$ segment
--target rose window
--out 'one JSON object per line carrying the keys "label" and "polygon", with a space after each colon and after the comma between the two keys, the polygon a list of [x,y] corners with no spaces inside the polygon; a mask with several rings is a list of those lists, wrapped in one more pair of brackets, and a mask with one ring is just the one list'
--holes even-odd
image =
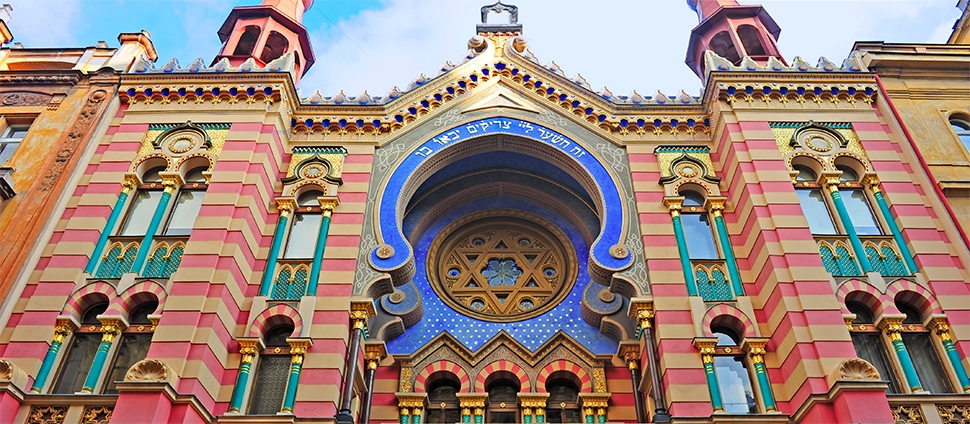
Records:
{"label": "rose window", "polygon": [[572,287],[576,278],[576,256],[571,244],[562,231],[542,218],[520,212],[506,211],[491,211],[467,217],[445,228],[432,244],[428,257],[428,277],[436,293],[447,304],[462,313],[477,318],[492,321],[515,321],[538,315],[557,305]]}

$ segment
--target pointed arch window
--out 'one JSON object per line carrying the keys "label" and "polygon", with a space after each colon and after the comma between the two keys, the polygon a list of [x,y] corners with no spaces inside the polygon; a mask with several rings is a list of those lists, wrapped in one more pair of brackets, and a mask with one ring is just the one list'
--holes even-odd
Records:
{"label": "pointed arch window", "polygon": [[102,339],[102,334],[100,330],[101,322],[96,318],[107,310],[108,302],[90,305],[81,316],[79,328],[73,332],[70,345],[65,354],[57,378],[52,387],[51,394],[73,394],[81,391],[82,387],[93,362]]}
{"label": "pointed arch window", "polygon": [[745,356],[741,350],[739,344],[740,337],[731,329],[724,327],[716,327],[711,329],[713,334],[718,340],[716,346],[716,353],[714,357],[714,366],[724,410],[731,414],[758,414],[758,408],[754,391],[752,387],[750,374],[745,360]]}
{"label": "pointed arch window", "polygon": [[875,325],[874,316],[869,307],[861,303],[853,301],[846,301],[846,307],[850,313],[854,314],[855,318],[852,322],[851,337],[857,356],[873,365],[879,373],[881,378],[889,383],[886,393],[891,394],[902,393],[900,380],[895,371],[895,367],[889,356],[884,340],[880,331]]}
{"label": "pointed arch window", "polygon": [[145,303],[133,309],[129,317],[129,325],[122,333],[105,385],[104,394],[118,394],[117,383],[124,380],[124,376],[132,365],[146,358],[150,347],[153,335],[153,324],[148,316],[158,308],[158,303],[153,301]]}
{"label": "pointed arch window", "polygon": [[291,365],[290,347],[286,340],[292,333],[294,328],[288,325],[279,325],[269,330],[264,337],[264,348],[259,357],[252,389],[248,414],[253,415],[274,415],[281,412]]}
{"label": "pointed arch window", "polygon": [[734,43],[730,34],[726,31],[721,31],[712,38],[709,44],[709,49],[720,56],[735,64],[740,63],[741,59],[739,55],[738,50]]}
{"label": "pointed arch window", "polygon": [[765,56],[766,52],[758,31],[753,25],[740,25],[737,30],[738,35],[747,56]]}
{"label": "pointed arch window", "polygon": [[149,278],[169,278],[179,267],[185,246],[182,242],[177,242],[170,246],[167,242],[162,242],[156,246],[147,263],[143,276]]}

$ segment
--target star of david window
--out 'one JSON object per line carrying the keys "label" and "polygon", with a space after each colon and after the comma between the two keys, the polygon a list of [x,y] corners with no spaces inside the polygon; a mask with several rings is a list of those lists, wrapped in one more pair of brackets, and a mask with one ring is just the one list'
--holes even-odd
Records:
{"label": "star of david window", "polygon": [[427,265],[429,280],[437,295],[447,304],[461,313],[480,319],[491,321],[517,321],[538,315],[559,304],[572,287],[576,278],[576,255],[566,235],[552,224],[538,217],[522,213],[506,211],[497,216],[498,212],[493,211],[467,217],[445,228],[432,244]]}

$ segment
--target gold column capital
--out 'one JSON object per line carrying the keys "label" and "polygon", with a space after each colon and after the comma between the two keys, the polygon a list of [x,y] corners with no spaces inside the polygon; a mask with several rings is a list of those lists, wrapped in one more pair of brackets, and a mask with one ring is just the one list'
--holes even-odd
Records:
{"label": "gold column capital", "polygon": [[617,356],[625,361],[630,369],[637,369],[639,366],[639,362],[641,358],[642,349],[639,342],[627,342],[625,343],[621,343],[618,349]]}
{"label": "gold column capital", "polygon": [[332,215],[333,212],[340,202],[337,196],[322,196],[317,198],[320,206],[323,210],[323,215],[328,217]]}
{"label": "gold column capital", "polygon": [[877,193],[881,191],[879,186],[881,181],[875,173],[871,171],[867,171],[864,175],[862,179],[862,183],[868,187],[873,193]]}
{"label": "gold column capital", "polygon": [[281,217],[285,217],[289,216],[296,208],[296,204],[295,200],[291,197],[276,197],[275,202],[279,211]]}
{"label": "gold column capital", "polygon": [[679,216],[685,199],[683,196],[665,196],[663,199],[663,204],[667,207],[670,214],[673,217]]}
{"label": "gold column capital", "polygon": [[369,318],[376,316],[376,311],[372,301],[370,300],[351,300],[350,314],[350,321],[353,328],[363,330],[366,326]]}
{"label": "gold column capital", "polygon": [[122,182],[122,191],[125,193],[130,193],[141,183],[136,173],[126,173]]}
{"label": "gold column capital", "polygon": [[727,197],[723,196],[709,196],[706,200],[706,208],[716,217],[721,216],[726,205]]}
{"label": "gold column capital", "polygon": [[480,415],[480,411],[484,409],[487,397],[487,393],[457,393],[456,395],[459,400],[459,406],[464,409],[470,409],[476,411],[476,415]]}
{"label": "gold column capital", "polygon": [[239,352],[242,356],[241,363],[252,363],[255,357],[259,350],[260,346],[260,342],[258,338],[249,338],[245,339],[238,339],[239,347]]}
{"label": "gold column capital", "polygon": [[172,194],[183,184],[183,180],[181,175],[176,172],[161,172],[160,175],[162,179],[162,186],[164,187],[164,191]]}
{"label": "gold column capital", "polygon": [[376,370],[382,360],[386,358],[387,356],[386,346],[384,342],[364,342],[364,359],[366,363],[367,369]]}
{"label": "gold column capital", "polygon": [[58,318],[55,327],[55,333],[52,340],[55,342],[63,343],[66,337],[72,333],[73,331],[77,329],[77,326],[73,320],[69,318]]}
{"label": "gold column capital", "polygon": [[288,339],[286,340],[290,347],[291,361],[294,363],[302,364],[305,356],[312,344],[311,340],[307,338],[299,338],[297,339]]}
{"label": "gold column capital", "polygon": [[764,362],[764,356],[766,353],[766,346],[768,342],[768,338],[745,338],[741,349],[747,352],[755,364]]}
{"label": "gold column capital", "polygon": [[635,298],[631,300],[628,312],[628,316],[635,318],[641,329],[652,328],[652,321],[655,316],[653,305],[653,300]]}
{"label": "gold column capital", "polygon": [[952,341],[952,335],[950,331],[950,326],[946,317],[936,316],[938,317],[933,317],[930,323],[930,328],[935,329],[942,342]]}
{"label": "gold column capital", "polygon": [[698,350],[702,356],[703,364],[709,364],[713,363],[713,356],[716,351],[717,338],[693,338],[693,344]]}
{"label": "gold column capital", "polygon": [[397,398],[399,408],[409,408],[414,410],[414,414],[420,414],[419,410],[425,406],[427,399],[427,393],[407,393],[399,392],[394,394]]}
{"label": "gold column capital", "polygon": [[853,322],[854,322],[856,318],[856,314],[843,314],[843,318],[847,328],[850,332],[854,330],[853,326]]}
{"label": "gold column capital", "polygon": [[119,335],[125,326],[121,318],[98,318],[101,322],[102,342],[113,343],[114,339]]}
{"label": "gold column capital", "polygon": [[902,339],[900,334],[903,329],[903,325],[902,323],[905,318],[904,316],[888,316],[884,315],[878,324],[879,328],[883,330],[890,339],[890,340],[894,342]]}
{"label": "gold column capital", "polygon": [[587,409],[591,411],[595,408],[608,408],[608,402],[611,396],[611,393],[579,393],[582,408]]}

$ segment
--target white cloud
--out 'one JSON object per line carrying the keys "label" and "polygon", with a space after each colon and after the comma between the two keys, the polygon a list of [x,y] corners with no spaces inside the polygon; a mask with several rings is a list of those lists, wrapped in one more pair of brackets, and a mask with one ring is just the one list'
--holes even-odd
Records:
{"label": "white cloud", "polygon": [[[533,53],[545,64],[553,60],[571,77],[580,72],[597,91],[605,85],[615,94],[629,94],[635,89],[641,94],[652,95],[659,89],[668,94],[677,94],[681,89],[696,95],[701,87],[699,80],[684,63],[690,31],[697,23],[696,15],[681,1],[603,0],[593,3],[575,3],[552,0],[512,0],[519,8],[519,18]],[[333,95],[342,89],[352,97],[366,90],[372,95],[385,95],[394,85],[403,88],[421,72],[432,78],[446,59],[458,64],[466,51],[466,41],[475,34],[475,25],[480,22],[479,8],[490,0],[386,0],[386,8],[369,10],[337,23],[341,30],[311,28],[317,62],[300,84],[305,96],[317,88],[325,95]],[[797,55],[814,64],[823,55],[838,65],[845,58],[856,40],[874,40],[924,42],[942,25],[952,25],[959,13],[950,0],[835,1],[763,0],[764,6],[783,29],[778,47],[789,61]],[[316,15],[315,21],[326,22],[320,14],[328,4],[318,1],[308,13]]]}
{"label": "white cloud", "polygon": [[13,0],[9,2],[13,9],[11,13],[11,21],[7,23],[17,42],[22,42],[27,47],[50,47],[73,46],[77,45],[76,36],[81,6],[81,0],[49,0],[45,1],[33,0]]}

